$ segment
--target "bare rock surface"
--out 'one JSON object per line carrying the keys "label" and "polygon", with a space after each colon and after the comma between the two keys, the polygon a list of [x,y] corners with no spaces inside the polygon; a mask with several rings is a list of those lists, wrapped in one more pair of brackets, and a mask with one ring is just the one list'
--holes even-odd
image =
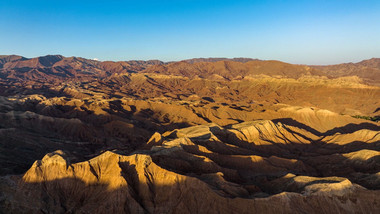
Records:
{"label": "bare rock surface", "polygon": [[77,57],[54,55],[32,58],[13,55],[0,55],[0,213],[380,213],[380,121],[379,59],[372,59],[361,62],[329,66],[294,65],[278,61],[241,58],[202,58],[167,63],[156,60],[138,61],[104,62]]}

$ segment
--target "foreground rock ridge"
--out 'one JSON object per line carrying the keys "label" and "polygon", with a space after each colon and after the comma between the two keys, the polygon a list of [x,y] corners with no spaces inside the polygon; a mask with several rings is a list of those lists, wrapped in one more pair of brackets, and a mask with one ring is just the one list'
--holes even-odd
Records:
{"label": "foreground rock ridge", "polygon": [[245,58],[203,58],[165,63],[157,60],[143,61],[101,62],[82,58],[53,55],[29,59],[17,55],[0,56],[0,213],[380,213],[380,106],[380,59],[371,59],[360,62],[329,66],[294,65],[276,61],[267,61]]}
{"label": "foreground rock ridge", "polygon": [[[108,151],[90,160],[76,163],[70,163],[70,157],[59,150],[48,154],[41,160],[35,161],[31,168],[21,177],[13,176],[3,177],[2,188],[7,198],[3,203],[3,209],[23,213],[32,213],[53,211],[59,213],[71,212],[100,213],[110,212],[123,213],[169,213],[192,213],[196,212],[213,213],[225,212],[248,213],[276,213],[280,209],[284,213],[306,212],[311,213],[358,213],[363,212],[376,213],[380,210],[378,204],[380,190],[367,190],[380,188],[379,163],[379,144],[380,140],[379,131],[360,129],[348,129],[342,133],[330,130],[320,134],[310,127],[310,131],[303,130],[297,125],[267,120],[260,120],[235,124],[228,128],[223,128],[215,124],[200,125],[153,135],[149,141],[138,150],[130,154],[122,154],[118,151]],[[309,117],[325,117],[326,121],[341,117],[318,112],[309,112]],[[358,141],[365,142],[366,146],[359,145]]]}

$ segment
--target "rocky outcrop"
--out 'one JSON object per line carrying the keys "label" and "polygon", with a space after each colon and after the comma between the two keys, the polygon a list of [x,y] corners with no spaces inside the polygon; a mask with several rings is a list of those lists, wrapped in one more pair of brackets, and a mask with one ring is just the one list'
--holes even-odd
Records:
{"label": "rocky outcrop", "polygon": [[14,55],[0,57],[0,177],[0,213],[234,213],[379,213],[380,170],[380,127],[376,119],[379,115],[380,89],[378,85],[378,59],[373,59],[354,64],[320,67],[290,64],[277,61],[266,61],[241,58],[233,59],[196,59],[166,63],[157,60],[143,61],[104,62],[76,57],[52,55],[30,59]]}
{"label": "rocky outcrop", "polygon": [[[62,153],[58,151],[45,156],[41,161],[36,161],[31,168],[21,179],[11,178],[1,178],[2,196],[1,209],[6,212],[19,213],[65,213],[69,212],[84,213],[189,213],[257,213],[276,213],[280,210],[285,213],[375,213],[379,211],[377,191],[368,190],[353,184],[348,179],[335,177],[319,178],[292,175],[288,174],[275,183],[283,182],[292,192],[285,192],[266,197],[240,197],[249,194],[249,190],[256,189],[252,185],[244,188],[225,180],[222,173],[213,173],[203,174],[202,179],[192,176],[179,174],[165,169],[154,163],[149,155],[143,154],[137,154],[126,156],[108,152],[88,161],[72,164],[65,160]],[[12,198],[7,195],[11,185],[19,190],[13,192]],[[213,183],[218,185],[218,187],[208,184]],[[4,185],[10,185],[5,190]]]}
{"label": "rocky outcrop", "polygon": [[[124,156],[120,151],[106,152],[88,161],[73,163],[70,156],[60,151],[47,154],[42,160],[36,161],[22,177],[10,176],[1,178],[2,198],[1,209],[7,212],[28,213],[50,212],[59,213],[71,212],[90,213],[103,213],[107,212],[122,213],[244,213],[276,213],[280,210],[285,213],[376,213],[380,211],[378,196],[380,159],[378,131],[346,129],[344,133],[332,131],[324,132],[301,130],[295,125],[263,120],[232,125],[229,129],[213,124],[209,124],[170,131],[163,134],[156,133],[140,150]],[[364,150],[362,144],[354,144],[341,136],[348,135],[353,139],[359,139],[367,145]]]}

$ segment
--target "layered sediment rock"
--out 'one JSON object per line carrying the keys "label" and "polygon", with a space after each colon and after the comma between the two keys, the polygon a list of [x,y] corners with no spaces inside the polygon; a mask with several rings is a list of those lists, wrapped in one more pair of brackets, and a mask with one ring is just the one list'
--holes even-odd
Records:
{"label": "layered sediment rock", "polygon": [[[284,213],[376,213],[380,210],[378,197],[379,191],[379,152],[375,150],[379,148],[378,130],[375,135],[368,134],[371,130],[351,130],[318,134],[305,130],[300,131],[300,127],[266,120],[234,124],[229,128],[224,128],[214,124],[210,124],[171,131],[163,134],[155,133],[142,149],[128,155],[117,152],[106,152],[97,157],[84,162],[71,163],[70,157],[60,151],[48,154],[42,160],[38,161],[21,177],[13,176],[3,177],[1,183],[3,191],[1,208],[7,211],[25,213],[52,212],[60,213],[67,212],[102,213],[106,212],[125,213],[197,213],[251,213],[255,212],[276,213],[280,210]],[[360,139],[368,145],[365,149],[351,143],[348,139],[343,137],[349,133],[351,139],[356,138]]]}
{"label": "layered sediment rock", "polygon": [[380,95],[378,58],[354,64],[345,64],[325,67],[296,65],[275,61],[265,61],[241,58],[233,59],[197,59],[166,63],[154,60],[146,61],[103,62],[76,57],[48,56],[27,59],[19,56],[0,56],[0,177],[0,213],[238,213],[380,213],[379,193],[380,189],[380,136],[379,115]]}

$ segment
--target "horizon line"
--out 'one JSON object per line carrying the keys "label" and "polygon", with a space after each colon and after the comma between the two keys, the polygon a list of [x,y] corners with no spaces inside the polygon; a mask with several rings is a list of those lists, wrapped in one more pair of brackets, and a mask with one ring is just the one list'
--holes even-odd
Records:
{"label": "horizon line", "polygon": [[153,58],[154,59],[137,59],[115,60],[100,60],[97,58],[88,58],[80,56],[66,56],[62,54],[50,54],[31,57],[27,57],[22,55],[16,54],[0,54],[0,57],[9,56],[17,56],[22,57],[28,59],[50,56],[61,56],[65,58],[72,58],[70,57],[79,58],[83,58],[83,59],[96,61],[103,62],[118,62],[139,61],[159,61],[164,63],[167,64],[171,63],[187,61],[197,59],[220,59],[220,61],[238,59],[248,59],[252,61],[277,61],[290,64],[296,65],[317,66],[327,66],[344,64],[348,64],[352,63],[353,64],[362,62],[367,60],[376,59],[380,59],[380,57],[375,57],[367,58],[355,61],[351,61],[338,63],[324,64],[315,64],[295,63],[291,63],[286,61],[275,59],[264,59],[248,57],[198,57],[188,58],[177,60],[171,60],[167,61]]}

